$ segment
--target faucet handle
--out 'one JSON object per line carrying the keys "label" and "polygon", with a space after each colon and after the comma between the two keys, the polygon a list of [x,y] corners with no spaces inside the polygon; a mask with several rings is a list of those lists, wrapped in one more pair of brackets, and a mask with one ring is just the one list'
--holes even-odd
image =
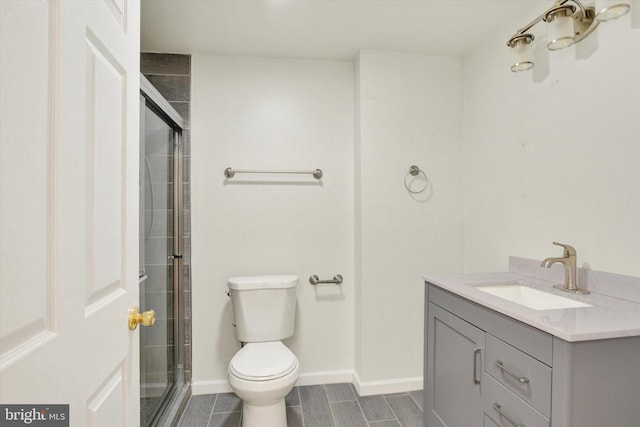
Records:
{"label": "faucet handle", "polygon": [[554,241],[553,244],[564,248],[564,257],[575,256],[577,255],[576,249],[573,247],[569,245],[557,242]]}

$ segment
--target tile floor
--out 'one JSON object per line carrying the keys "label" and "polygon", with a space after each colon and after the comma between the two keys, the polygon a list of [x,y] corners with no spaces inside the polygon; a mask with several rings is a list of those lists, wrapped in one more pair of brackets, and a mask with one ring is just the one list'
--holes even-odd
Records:
{"label": "tile floor", "polygon": [[[359,397],[351,384],[320,385],[295,387],[286,398],[288,427],[422,427],[423,391],[383,395]],[[241,401],[232,392],[214,395],[204,395],[192,396],[177,427],[241,427]]]}

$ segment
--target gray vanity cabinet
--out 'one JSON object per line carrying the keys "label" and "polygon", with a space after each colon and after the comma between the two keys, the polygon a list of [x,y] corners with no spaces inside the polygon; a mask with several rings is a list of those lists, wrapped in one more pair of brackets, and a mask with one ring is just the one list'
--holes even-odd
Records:
{"label": "gray vanity cabinet", "polygon": [[570,343],[435,286],[427,283],[425,326],[424,409],[424,426],[430,427],[640,427],[640,337],[617,338]]}
{"label": "gray vanity cabinet", "polygon": [[480,387],[482,371],[481,349],[485,347],[485,332],[434,304],[429,303],[428,335],[431,339],[432,345],[427,347],[428,351],[427,359],[431,361],[427,366],[428,376],[432,381],[426,395],[428,399],[428,423],[429,427],[471,426],[476,424],[483,414]]}

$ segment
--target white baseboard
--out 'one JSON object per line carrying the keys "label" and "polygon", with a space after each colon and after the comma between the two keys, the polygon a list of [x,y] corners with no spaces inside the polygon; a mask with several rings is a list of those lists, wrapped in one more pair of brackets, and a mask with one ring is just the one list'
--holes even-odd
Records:
{"label": "white baseboard", "polygon": [[399,393],[423,389],[423,377],[413,377],[384,380],[363,382],[360,378],[357,373],[354,373],[354,378],[353,383],[356,390],[360,396],[366,396],[384,394]]}
{"label": "white baseboard", "polygon": [[[363,382],[360,378],[357,373],[351,370],[339,370],[337,371],[324,371],[318,372],[302,373],[297,381],[296,386],[303,386],[327,384],[348,383],[353,383],[359,395],[362,396],[397,393],[419,390],[423,388],[423,377],[414,377],[375,381]],[[193,381],[191,385],[192,395],[215,394],[233,392],[226,379],[222,380],[204,381]]]}
{"label": "white baseboard", "polygon": [[[352,383],[354,372],[351,370],[341,370],[337,371],[327,371],[306,373],[302,373],[296,383],[296,386],[302,386],[326,384],[347,383]],[[224,380],[202,381],[193,381],[191,385],[192,395],[227,393],[233,391],[225,378]]]}
{"label": "white baseboard", "polygon": [[326,371],[306,373],[302,373],[297,381],[296,386],[320,385],[327,384],[352,383],[354,378],[354,370],[338,370],[336,371]]}
{"label": "white baseboard", "polygon": [[224,380],[202,381],[192,381],[191,386],[191,391],[192,395],[200,395],[211,394],[226,393],[233,392],[227,380],[223,379]]}

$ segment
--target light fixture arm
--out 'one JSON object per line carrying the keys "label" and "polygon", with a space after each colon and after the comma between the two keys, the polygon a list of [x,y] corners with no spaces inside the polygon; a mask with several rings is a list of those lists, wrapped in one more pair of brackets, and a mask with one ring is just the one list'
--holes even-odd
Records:
{"label": "light fixture arm", "polygon": [[[588,16],[587,10],[581,2],[580,0],[557,0],[554,6],[551,7],[542,13],[528,24],[525,26],[517,30],[515,34],[507,41],[507,46],[513,47],[513,43],[514,39],[518,38],[524,35],[529,30],[537,24],[545,19],[548,14],[557,8],[564,5],[570,1],[576,4],[579,8],[582,16],[578,19],[581,21]],[[584,36],[588,35],[587,32]]]}
{"label": "light fixture arm", "polygon": [[[579,19],[584,19],[584,18],[586,15],[587,14],[586,9],[580,0],[569,0],[571,1],[576,4],[577,4],[580,9],[582,13],[582,17]],[[565,1],[559,2],[558,6],[559,6],[567,2],[566,0]]]}

